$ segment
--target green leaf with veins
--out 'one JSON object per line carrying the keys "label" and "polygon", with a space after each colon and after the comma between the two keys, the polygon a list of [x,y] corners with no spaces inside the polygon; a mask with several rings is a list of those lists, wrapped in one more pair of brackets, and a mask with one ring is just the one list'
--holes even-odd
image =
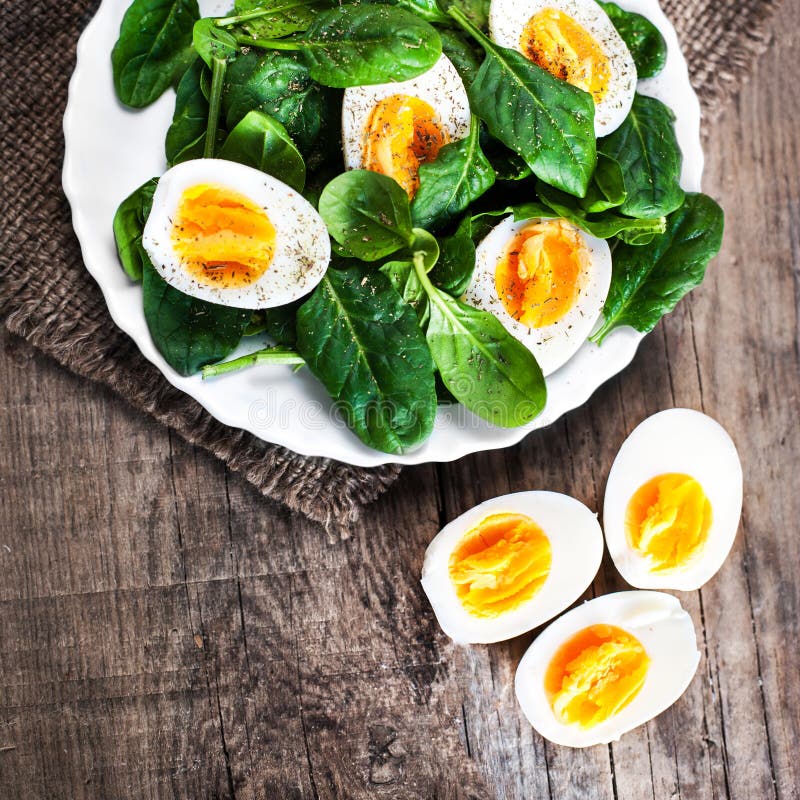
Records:
{"label": "green leaf with veins", "polygon": [[297,313],[297,349],[314,375],[320,379],[342,412],[349,426],[365,444],[388,453],[404,453],[426,439],[432,431],[436,410],[434,366],[415,312],[402,298],[384,274],[364,266],[341,270],[330,270]]}
{"label": "green leaf with veins", "polygon": [[667,55],[667,45],[658,28],[644,16],[636,13],[624,10],[614,3],[610,2],[598,2],[609,17],[630,51],[636,66],[638,79],[643,79],[653,77],[661,72],[666,63]]}
{"label": "green leaf with veins", "polygon": [[635,247],[621,243],[614,249],[611,287],[603,310],[604,324],[591,338],[599,343],[616,327],[627,325],[645,333],[651,331],[662,317],[673,310],[681,298],[702,282],[708,263],[719,251],[723,235],[724,217],[722,210],[714,200],[703,194],[688,194],[683,206],[668,217],[666,233],[654,238],[648,246]]}
{"label": "green leaf with veins", "polygon": [[117,96],[122,103],[140,109],[155,101],[165,90],[178,81],[196,57],[192,42],[193,25],[200,15],[196,0],[133,0],[122,20],[119,36],[111,55],[114,84]]}
{"label": "green leaf with veins", "polygon": [[480,148],[479,139],[479,121],[472,116],[468,137],[443,146],[434,161],[422,165],[419,170],[420,184],[411,206],[412,221],[417,227],[433,230],[439,229],[461,214],[467,207],[490,188],[495,180],[494,170]]}
{"label": "green leaf with veins", "polygon": [[261,111],[250,111],[229,134],[219,153],[219,157],[247,165],[271,175],[285,183],[299,192],[303,191],[305,180],[306,168],[302,157],[281,123]]}

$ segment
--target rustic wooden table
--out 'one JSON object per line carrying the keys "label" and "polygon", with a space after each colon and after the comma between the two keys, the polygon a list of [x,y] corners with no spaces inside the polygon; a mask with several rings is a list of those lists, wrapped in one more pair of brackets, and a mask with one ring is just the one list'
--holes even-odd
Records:
{"label": "rustic wooden table", "polygon": [[[800,68],[796,19],[776,18],[777,43],[760,62],[750,83],[718,119],[708,120],[707,191],[723,200],[729,218],[725,246],[702,288],[647,339],[633,365],[569,418],[511,450],[468,458],[454,464],[406,469],[399,484],[367,512],[349,541],[331,543],[319,528],[267,502],[213,459],[131,410],[114,396],[67,373],[18,340],[5,337],[0,374],[0,797],[10,800],[186,798],[481,798],[786,800],[800,796],[800,593],[797,576],[800,554],[798,299],[800,295]],[[702,591],[680,595],[696,622],[703,659],[691,687],[673,708],[612,746],[573,751],[544,743],[523,719],[513,697],[512,674],[531,636],[492,646],[456,648],[440,633],[417,581],[425,546],[441,524],[483,499],[510,491],[540,487],[569,493],[598,509],[611,460],[627,432],[648,414],[673,405],[702,409],[721,421],[734,436],[744,462],[746,494],[742,527],[727,565]],[[625,588],[606,562],[590,593]]]}

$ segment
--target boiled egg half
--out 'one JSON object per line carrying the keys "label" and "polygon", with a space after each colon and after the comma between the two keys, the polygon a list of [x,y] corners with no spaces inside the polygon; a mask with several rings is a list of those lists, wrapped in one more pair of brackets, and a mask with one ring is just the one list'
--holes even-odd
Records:
{"label": "boiled egg half", "polygon": [[610,286],[612,261],[608,242],[585,233],[564,219],[529,219],[517,221],[509,215],[482,240],[477,249],[475,272],[463,298],[468,304],[491,313],[497,317],[507,330],[533,353],[545,376],[551,374],[568,361],[586,339],[600,315]]}
{"label": "boiled egg half", "polygon": [[560,745],[583,747],[615,741],[623,734],[648,721],[669,707],[683,694],[695,673],[700,659],[692,619],[674,596],[652,591],[629,591],[599,597],[573,609],[548,626],[533,642],[520,662],[515,679],[516,696],[527,719],[542,736]]}
{"label": "boiled egg half", "polygon": [[489,643],[512,638],[546,622],[574,602],[591,583],[600,565],[603,549],[602,534],[595,514],[577,500],[562,494],[543,491],[528,491],[494,498],[471,509],[444,527],[429,545],[425,555],[421,581],[439,623],[446,634],[459,643]]}
{"label": "boiled egg half", "polygon": [[421,165],[433,161],[443,146],[467,137],[470,126],[470,109],[467,94],[461,78],[448,58],[442,55],[430,70],[414,78],[403,82],[347,88],[344,93],[342,111],[342,136],[345,165],[347,169],[367,169],[381,173],[396,180],[412,198],[419,186],[419,169]]}
{"label": "boiled egg half", "polygon": [[326,227],[316,210],[295,190],[278,180],[253,168],[225,160],[196,158],[171,167],[160,179],[154,196],[152,209],[143,233],[143,245],[155,268],[170,285],[184,293],[213,303],[250,309],[284,305],[312,290],[322,278],[330,260],[330,243]]}
{"label": "boiled egg half", "polygon": [[629,49],[602,8],[593,0],[492,0],[489,15],[490,37],[501,46],[516,50],[549,73],[591,94],[595,103],[595,131],[598,137],[608,135],[622,123],[631,109],[637,82],[636,68]]}
{"label": "boiled egg half", "polygon": [[727,433],[715,420],[695,410],[672,409],[651,416],[634,429],[620,449],[609,474],[604,503],[604,527],[608,549],[617,569],[631,586],[689,591],[700,588],[720,569],[732,546],[738,528],[742,505],[743,481],[742,469],[735,445]]}

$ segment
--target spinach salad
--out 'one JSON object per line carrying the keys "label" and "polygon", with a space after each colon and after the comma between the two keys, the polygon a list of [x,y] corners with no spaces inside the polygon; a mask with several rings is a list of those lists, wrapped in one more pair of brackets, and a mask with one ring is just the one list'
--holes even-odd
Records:
{"label": "spinach salad", "polygon": [[[723,225],[722,209],[706,195],[685,193],[679,182],[682,159],[669,107],[635,91],[636,79],[658,75],[666,62],[666,44],[654,24],[607,2],[599,3],[635,66],[628,109],[613,131],[598,130],[600,89],[553,72],[541,59],[498,42],[488,0],[402,0],[333,3],[329,0],[239,0],[225,17],[201,18],[196,0],[134,0],[126,13],[111,57],[118,100],[132,108],[146,107],[171,87],[176,91],[174,115],[166,135],[165,152],[169,168],[207,158],[235,162],[279,181],[315,208],[330,236],[330,257],[311,291],[282,304],[248,308],[212,302],[177,288],[152,256],[145,233],[160,180],[151,178],[120,204],[113,227],[121,264],[131,280],[142,282],[145,319],[157,349],[176,372],[214,377],[257,364],[280,364],[308,370],[323,384],[354,433],[369,446],[395,455],[416,447],[431,434],[438,404],[456,402],[497,426],[527,425],[543,410],[548,392],[536,354],[490,309],[468,301],[481,243],[500,221],[550,220],[563,240],[576,234],[601,243],[610,255],[610,284],[599,303],[591,340],[599,344],[619,325],[646,333],[703,279],[707,264],[720,248]],[[419,168],[401,178],[367,164],[342,163],[342,111],[347,92],[417,79],[434,68],[443,56],[465,92],[463,125],[457,136],[438,136],[437,129],[409,129]],[[273,345],[225,362],[244,337],[267,333]],[[414,107],[405,104],[379,128],[396,132]],[[510,279],[515,292],[526,268],[520,260]],[[374,159],[388,158],[385,143],[377,143]],[[547,252],[539,249],[536,263],[550,269]],[[395,98],[388,92],[380,100],[388,114]],[[533,238],[545,242],[554,230],[541,228]],[[520,250],[531,250],[531,241],[520,239]]]}

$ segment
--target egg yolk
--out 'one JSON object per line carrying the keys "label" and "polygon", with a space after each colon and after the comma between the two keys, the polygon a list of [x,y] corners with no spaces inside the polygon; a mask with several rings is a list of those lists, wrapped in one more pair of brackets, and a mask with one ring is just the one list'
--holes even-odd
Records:
{"label": "egg yolk", "polygon": [[276,234],[274,227],[264,210],[245,196],[226,187],[202,184],[185,189],[181,197],[172,223],[171,238],[173,248],[181,260],[181,265],[202,284],[220,286],[224,288],[247,286],[262,276],[271,263],[274,254]]}
{"label": "egg yolk", "polygon": [[591,94],[596,103],[601,102],[607,93],[611,72],[610,61],[599,44],[588,31],[572,18],[558,9],[545,8],[531,17],[525,25],[520,38],[520,50],[533,62],[553,75]]}
{"label": "egg yolk", "polygon": [[633,699],[642,687],[649,665],[649,658],[643,646],[634,636],[619,627],[599,624],[588,627],[578,632],[559,648],[548,666],[545,676],[545,690],[551,706],[557,718],[565,725],[577,724],[586,729],[594,727],[620,711]]}
{"label": "egg yolk", "polygon": [[459,599],[466,610],[475,617],[493,618],[516,608],[537,593],[549,575],[551,564],[551,548],[548,538],[537,524],[524,514],[502,513],[487,517],[461,539],[449,558],[449,574]]}
{"label": "egg yolk", "polygon": [[399,94],[385,98],[378,102],[372,111],[365,132],[363,155],[363,168],[378,172],[394,179],[413,198],[419,186],[419,169],[421,165],[434,160],[442,146],[447,144],[449,137],[441,125],[437,114],[427,102],[415,97]]}
{"label": "egg yolk", "polygon": [[700,483],[690,476],[683,474],[663,474],[653,478],[639,488],[628,503],[625,518],[626,536],[631,547],[651,561],[653,571],[665,571],[684,567],[700,553],[707,540],[712,520],[712,507]]}
{"label": "egg yolk", "polygon": [[495,270],[495,282],[497,294],[510,316],[529,328],[541,328],[556,323],[573,307],[579,296],[586,268],[590,260],[589,253],[577,229],[562,220],[543,220],[526,226],[514,237]]}

